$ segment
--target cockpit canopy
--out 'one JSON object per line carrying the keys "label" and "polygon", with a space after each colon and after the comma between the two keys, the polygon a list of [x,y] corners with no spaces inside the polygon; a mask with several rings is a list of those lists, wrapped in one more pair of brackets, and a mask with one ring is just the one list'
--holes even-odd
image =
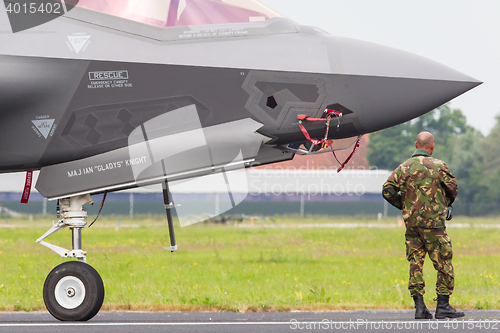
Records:
{"label": "cockpit canopy", "polygon": [[76,6],[147,24],[152,26],[163,27],[185,26],[236,23],[263,22],[274,17],[283,17],[259,2],[255,0],[80,0]]}

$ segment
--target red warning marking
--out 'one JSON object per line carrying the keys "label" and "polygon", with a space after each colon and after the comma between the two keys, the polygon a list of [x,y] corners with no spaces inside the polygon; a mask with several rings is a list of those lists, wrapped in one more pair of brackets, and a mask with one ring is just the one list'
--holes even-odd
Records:
{"label": "red warning marking", "polygon": [[24,189],[21,201],[22,204],[26,204],[28,203],[31,191],[32,182],[33,176],[33,171],[27,171],[26,176],[26,180]]}

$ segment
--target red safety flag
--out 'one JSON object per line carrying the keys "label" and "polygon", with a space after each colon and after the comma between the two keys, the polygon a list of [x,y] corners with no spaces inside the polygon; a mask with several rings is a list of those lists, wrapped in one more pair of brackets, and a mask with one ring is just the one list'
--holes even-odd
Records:
{"label": "red safety flag", "polygon": [[355,153],[359,148],[361,143],[362,136],[359,136],[354,146],[354,148],[353,150],[346,160],[342,163],[339,161],[336,155],[335,151],[333,151],[333,154],[335,158],[340,165],[341,166],[337,169],[337,173],[340,173],[344,168],[347,163],[349,163],[349,162]]}
{"label": "red safety flag", "polygon": [[[329,131],[331,118],[332,114],[338,117],[342,117],[342,113],[338,111],[327,109],[325,109],[325,113],[328,115],[327,118],[312,118],[308,116],[304,115],[298,115],[297,118],[299,121],[299,126],[306,139],[314,145],[319,145],[324,143],[324,148],[330,148],[330,143],[328,139],[327,139]],[[324,139],[320,140],[314,139],[311,138],[307,130],[302,123],[304,121],[325,121],[327,127]]]}
{"label": "red safety flag", "polygon": [[[311,142],[314,145],[318,145],[323,144],[322,149],[329,148],[333,140],[328,140],[328,135],[330,127],[330,122],[333,114],[339,119],[343,116],[342,112],[330,109],[325,109],[324,113],[328,114],[326,118],[311,118],[305,115],[300,115],[296,117],[299,121],[299,127],[307,140]],[[311,138],[307,130],[302,123],[304,121],[326,121],[326,127],[327,127],[324,139],[320,140],[315,139]],[[335,158],[340,165],[337,171],[338,173],[342,171],[346,165],[351,159],[360,146],[362,136],[359,136],[354,146],[353,150],[346,160],[343,163],[339,161],[336,155],[335,151],[332,152]],[[340,126],[340,120],[338,126],[336,127]]]}
{"label": "red safety flag", "polygon": [[325,113],[330,114],[328,115],[332,115],[332,114],[338,117],[342,117],[343,113],[342,112],[330,109],[325,109]]}
{"label": "red safety flag", "polygon": [[23,194],[21,199],[21,203],[23,204],[27,204],[28,203],[31,191],[32,182],[33,176],[33,171],[27,171],[26,175],[26,179]]}

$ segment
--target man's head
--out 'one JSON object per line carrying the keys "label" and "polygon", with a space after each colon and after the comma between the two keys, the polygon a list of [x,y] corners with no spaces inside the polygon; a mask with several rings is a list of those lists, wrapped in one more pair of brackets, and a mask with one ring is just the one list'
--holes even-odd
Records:
{"label": "man's head", "polygon": [[434,148],[434,138],[432,134],[428,132],[422,132],[418,135],[416,143],[415,141],[415,147],[419,150],[424,150],[428,152],[428,153],[432,155]]}

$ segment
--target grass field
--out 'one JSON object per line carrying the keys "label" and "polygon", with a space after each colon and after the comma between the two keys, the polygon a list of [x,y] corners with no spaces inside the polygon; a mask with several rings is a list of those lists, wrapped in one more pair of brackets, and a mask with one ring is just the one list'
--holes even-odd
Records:
{"label": "grass field", "polygon": [[[103,217],[93,228],[84,230],[84,248],[88,253],[88,261],[102,276],[107,291],[103,310],[202,311],[274,311],[352,309],[401,309],[414,307],[407,289],[408,264],[405,259],[404,227],[397,227],[395,219],[382,220],[388,227],[368,228],[368,223],[379,223],[368,218],[294,217],[275,217],[273,221],[266,221],[263,226],[277,226],[273,228],[263,228],[259,221],[252,227],[248,221],[236,226],[200,225],[175,229],[179,250],[173,255],[161,248],[168,245],[168,230],[162,216],[131,219],[121,218],[121,229],[116,228],[118,217]],[[49,219],[35,216],[34,220],[9,220],[9,225],[16,228],[0,228],[0,311],[28,311],[44,309],[42,291],[44,280],[49,271],[64,260],[46,248],[33,242],[50,227]],[[500,229],[479,227],[499,223],[498,219],[473,219],[457,218],[449,225],[448,232],[453,241],[456,289],[451,301],[457,308],[500,309]],[[435,306],[434,298],[435,271],[427,257],[425,271],[427,286],[426,303],[431,307]],[[68,248],[71,243],[69,230],[64,230],[46,239],[51,243]],[[358,223],[357,228],[334,228],[330,226],[298,229],[297,225],[312,224],[341,223]]]}

